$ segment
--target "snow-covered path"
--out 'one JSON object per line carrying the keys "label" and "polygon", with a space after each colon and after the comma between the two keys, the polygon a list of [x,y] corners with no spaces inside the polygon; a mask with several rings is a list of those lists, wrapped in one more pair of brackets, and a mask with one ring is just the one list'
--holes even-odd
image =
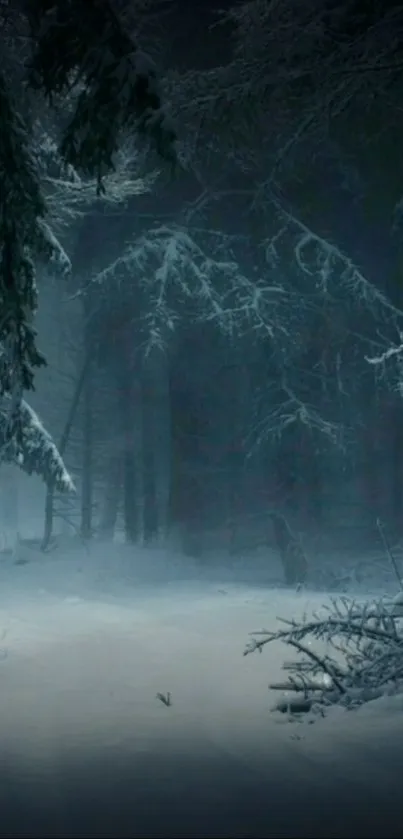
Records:
{"label": "snow-covered path", "polygon": [[[315,725],[288,724],[271,713],[267,683],[280,677],[283,649],[268,646],[262,655],[241,656],[249,631],[274,624],[276,615],[288,616],[312,607],[315,600],[240,586],[194,585],[126,592],[124,597],[99,598],[13,587],[13,596],[0,595],[0,648],[0,837],[132,837],[215,837],[347,837],[401,837],[403,833],[403,799],[400,792],[403,773],[403,701],[368,707],[357,713],[338,713]],[[155,698],[157,693],[171,691],[173,704],[168,708]]]}

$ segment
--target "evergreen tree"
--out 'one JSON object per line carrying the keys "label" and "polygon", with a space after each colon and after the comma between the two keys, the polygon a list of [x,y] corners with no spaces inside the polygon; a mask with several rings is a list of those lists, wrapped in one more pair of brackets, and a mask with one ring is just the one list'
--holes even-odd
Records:
{"label": "evergreen tree", "polygon": [[[142,137],[153,141],[160,156],[175,161],[175,136],[162,108],[155,71],[151,61],[141,53],[107,0],[97,0],[84,4],[75,0],[25,0],[18,15],[25,20],[30,48],[26,82],[52,105],[68,95],[70,114],[60,145],[62,159],[87,175],[95,176],[101,190],[102,178],[113,168],[122,136]],[[23,392],[34,388],[34,371],[46,362],[37,347],[35,330],[33,325],[37,302],[35,267],[39,259],[51,262],[63,272],[69,271],[69,260],[47,221],[47,206],[41,182],[39,162],[35,154],[31,123],[16,99],[8,71],[0,74],[0,302],[2,315],[0,322],[0,443],[2,459],[15,459],[28,471],[37,471],[48,480],[59,482],[65,489],[69,481],[61,478],[63,466],[49,437],[23,399]],[[33,428],[36,446],[29,448],[28,441],[32,442]],[[4,7],[4,15],[8,23],[8,7]],[[12,27],[7,33],[12,44]],[[21,99],[25,92],[19,87]]]}
{"label": "evergreen tree", "polygon": [[101,183],[103,175],[111,169],[123,133],[143,136],[153,141],[159,154],[170,162],[175,162],[175,133],[163,109],[155,69],[152,60],[140,50],[115,13],[109,0],[96,0],[84,4],[78,0],[27,0],[26,4],[33,46],[30,74],[30,83],[51,101],[68,93],[73,94],[73,112],[62,137],[61,148],[65,160],[90,175],[96,175]]}

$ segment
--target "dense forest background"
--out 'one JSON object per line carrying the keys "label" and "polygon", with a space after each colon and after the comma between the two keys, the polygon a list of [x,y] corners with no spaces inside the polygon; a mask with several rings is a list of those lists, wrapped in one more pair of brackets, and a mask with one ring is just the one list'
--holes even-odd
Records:
{"label": "dense forest background", "polygon": [[18,108],[29,121],[53,229],[72,266],[68,273],[38,266],[38,345],[49,363],[37,372],[30,402],[53,437],[77,488],[76,494],[59,494],[51,485],[39,492],[36,477],[17,477],[16,465],[2,467],[3,527],[43,538],[46,549],[60,533],[77,534],[83,539],[123,537],[134,544],[169,543],[196,557],[218,549],[240,554],[274,542],[269,511],[281,512],[310,549],[366,549],[375,542],[379,517],[397,541],[403,534],[403,446],[400,362],[402,319],[402,65],[399,39],[403,25],[403,8],[398,5],[321,2],[272,3],[250,0],[218,12],[211,3],[142,2],[116,4],[124,26],[156,64],[164,103],[178,135],[179,165],[173,173],[142,144],[123,137],[113,171],[104,178],[104,193],[98,194],[95,180],[61,158],[57,144],[72,105],[67,95],[51,113],[39,93],[30,92],[28,103],[19,62],[26,45],[23,11],[1,4],[8,76]]}

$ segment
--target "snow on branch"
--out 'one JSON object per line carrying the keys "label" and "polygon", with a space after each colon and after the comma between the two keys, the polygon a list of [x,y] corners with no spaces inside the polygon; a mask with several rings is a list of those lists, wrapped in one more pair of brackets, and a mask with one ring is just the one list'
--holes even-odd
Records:
{"label": "snow on branch", "polygon": [[325,436],[329,442],[335,445],[342,445],[345,430],[342,425],[327,419],[307,400],[302,400],[289,385],[283,376],[281,390],[286,397],[281,399],[268,399],[272,404],[275,400],[274,407],[264,411],[264,417],[255,424],[248,436],[248,442],[253,444],[249,451],[250,457],[256,449],[266,442],[272,440],[279,440],[290,426],[299,425]]}
{"label": "snow on branch", "polygon": [[150,58],[142,53],[108,0],[85,3],[80,0],[55,0],[50,7],[46,0],[27,0],[27,8],[34,47],[31,71],[31,83],[51,100],[53,96],[76,93],[72,116],[62,137],[61,150],[62,157],[75,168],[101,183],[103,178],[113,167],[114,157],[123,135],[134,137],[145,136],[153,141],[159,154],[172,162],[176,161],[175,144],[175,133],[163,108],[155,68]]}
{"label": "snow on branch", "polygon": [[12,394],[12,405],[11,416],[15,415],[23,391],[33,387],[34,371],[46,362],[36,346],[36,335],[32,325],[37,305],[37,293],[35,264],[38,259],[45,259],[64,273],[69,270],[70,265],[67,255],[54,235],[46,219],[47,209],[35,156],[32,152],[29,132],[17,109],[4,76],[0,73],[0,172],[1,198],[3,210],[0,219],[0,306],[1,310],[0,329],[0,395]]}
{"label": "snow on branch", "polygon": [[[300,179],[304,170],[309,173],[315,163],[311,151],[329,150],[329,126],[350,110],[372,109],[387,94],[393,109],[390,91],[394,90],[397,108],[402,65],[402,17],[399,5],[392,9],[389,4],[380,4],[356,18],[349,4],[341,4],[333,0],[298,0],[240,0],[218,16],[232,37],[233,53],[228,62],[202,73],[195,71],[174,77],[171,82],[171,97],[181,120],[189,111],[190,133],[193,137],[193,153],[204,155],[213,138],[225,136],[225,153],[235,153],[235,159],[253,166],[260,154],[260,191],[269,191],[281,176],[290,177],[291,166],[297,166],[296,179]],[[222,152],[223,142],[215,151]],[[365,125],[367,140],[369,121]]]}
{"label": "snow on branch", "polygon": [[[385,79],[393,79],[393,74],[402,68],[401,43],[402,22],[400,9],[381,4],[374,13],[362,16],[355,21],[349,6],[342,7],[334,0],[325,0],[321,4],[314,0],[299,0],[298,4],[290,0],[243,0],[223,14],[223,22],[231,24],[235,37],[233,67],[238,79],[238,95],[241,99],[251,96],[257,101],[270,101],[286,110],[292,96],[301,100],[301,106],[313,108],[322,102],[322,113],[317,112],[317,119],[328,120],[329,116],[326,106],[339,114],[356,96],[370,89],[372,96],[382,92]],[[346,27],[350,35],[346,39]]]}
{"label": "snow on branch", "polygon": [[71,264],[70,259],[49,225],[44,219],[38,219],[37,244],[38,254],[46,259],[46,263],[50,265],[57,274],[64,275],[68,275],[71,271]]}
{"label": "snow on branch", "polygon": [[266,644],[279,641],[291,648],[298,656],[297,660],[284,663],[288,678],[283,682],[269,685],[270,689],[282,692],[282,697],[273,710],[293,713],[315,711],[323,712],[327,706],[340,705],[350,709],[387,694],[395,693],[403,689],[403,628],[401,620],[403,613],[403,598],[400,592],[393,601],[388,602],[381,600],[359,604],[346,598],[332,601],[329,607],[323,607],[322,613],[296,620],[280,620],[284,628],[272,631],[264,630],[252,633],[252,639],[247,645],[244,656],[256,651],[261,652]]}
{"label": "snow on branch", "polygon": [[8,434],[10,408],[7,398],[3,398],[0,408],[0,460],[13,462],[29,475],[35,474],[41,477],[48,486],[54,486],[59,492],[74,492],[74,484],[64,465],[63,461],[50,435],[45,429],[35,411],[23,399],[19,405],[18,418],[16,425],[16,432],[10,441]]}
{"label": "snow on branch", "polygon": [[0,174],[2,211],[0,219],[0,307],[1,311],[0,330],[0,395],[13,392],[13,399],[18,400],[22,390],[32,388],[34,369],[42,365],[44,361],[36,346],[35,334],[31,326],[37,303],[37,294],[34,259],[44,247],[44,233],[40,223],[45,219],[46,207],[41,190],[37,169],[29,148],[29,139],[26,127],[19,115],[4,76],[0,73]]}
{"label": "snow on branch", "polygon": [[[384,352],[379,355],[373,356],[365,356],[366,362],[378,370],[380,369],[383,377],[385,372],[387,363],[393,359],[395,363],[396,374],[395,383],[396,390],[402,398],[403,394],[403,342],[398,345],[393,345],[387,348]],[[401,341],[403,337],[403,333],[399,330],[399,337]]]}
{"label": "snow on branch", "polygon": [[329,291],[331,283],[335,291],[338,287],[345,290],[352,299],[368,309],[374,309],[402,318],[402,313],[374,284],[369,281],[351,258],[338,246],[316,233],[277,201],[274,201],[282,225],[274,236],[265,241],[266,257],[270,264],[278,258],[280,246],[291,239],[293,243],[293,254],[297,267],[302,274],[312,277],[316,289],[325,294]]}
{"label": "snow on branch", "polygon": [[129,141],[123,142],[114,157],[114,169],[104,177],[102,193],[99,194],[97,179],[88,177],[82,177],[78,171],[62,157],[58,145],[49,132],[36,122],[33,142],[33,146],[41,176],[41,182],[46,198],[49,217],[56,227],[64,227],[83,217],[90,207],[95,203],[116,206],[124,203],[130,198],[150,191],[158,176],[157,171],[139,177],[139,172],[142,162],[138,152]]}
{"label": "snow on branch", "polygon": [[370,364],[374,366],[382,365],[389,360],[394,357],[401,357],[403,353],[403,342],[399,345],[390,347],[386,350],[380,355],[371,357],[365,356],[365,360]]}
{"label": "snow on branch", "polygon": [[159,343],[167,328],[172,331],[180,317],[181,306],[185,308],[185,317],[192,313],[196,320],[215,323],[223,332],[231,336],[245,330],[253,329],[261,335],[273,338],[276,331],[286,328],[282,319],[282,307],[286,308],[287,293],[281,284],[259,277],[251,279],[244,273],[224,234],[207,250],[193,238],[187,230],[179,227],[160,226],[149,231],[134,242],[122,256],[95,277],[93,281],[102,284],[112,283],[132,287],[135,295],[141,288],[147,303],[146,317],[148,324],[148,333],[151,343]]}

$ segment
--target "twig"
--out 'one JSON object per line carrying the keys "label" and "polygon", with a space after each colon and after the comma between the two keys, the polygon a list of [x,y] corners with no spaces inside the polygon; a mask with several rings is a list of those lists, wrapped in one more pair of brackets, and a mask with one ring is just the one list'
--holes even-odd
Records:
{"label": "twig", "polygon": [[403,585],[402,581],[397,564],[396,560],[393,554],[388,541],[384,526],[380,519],[378,518],[376,523],[377,527],[379,533],[387,556],[394,570],[400,588],[403,592]]}
{"label": "twig", "polygon": [[[290,709],[299,713],[336,704],[349,708],[355,708],[382,695],[385,689],[396,691],[403,688],[403,636],[401,624],[386,610],[383,600],[361,604],[343,598],[338,601],[332,601],[324,618],[313,615],[311,619],[303,617],[301,621],[283,620],[286,628],[271,632],[264,630],[253,633],[254,637],[245,651],[245,655],[256,650],[261,652],[264,645],[272,641],[280,641],[302,653],[303,659],[285,663],[283,669],[288,671],[288,681],[271,683],[268,689],[296,694],[296,698],[290,700],[287,695],[277,703],[275,710],[285,711]],[[321,642],[332,649],[332,656],[314,649],[313,642]]]}
{"label": "twig", "polygon": [[332,681],[332,684],[339,690],[341,694],[345,694],[345,689],[339,679],[335,674],[332,667],[321,657],[313,651],[295,639],[289,638],[287,642],[290,646],[292,646],[312,660],[315,664],[329,676]]}
{"label": "twig", "polygon": [[170,707],[172,704],[171,694],[172,693],[168,692],[165,694],[159,692],[156,694],[156,698],[164,704],[165,706]]}

